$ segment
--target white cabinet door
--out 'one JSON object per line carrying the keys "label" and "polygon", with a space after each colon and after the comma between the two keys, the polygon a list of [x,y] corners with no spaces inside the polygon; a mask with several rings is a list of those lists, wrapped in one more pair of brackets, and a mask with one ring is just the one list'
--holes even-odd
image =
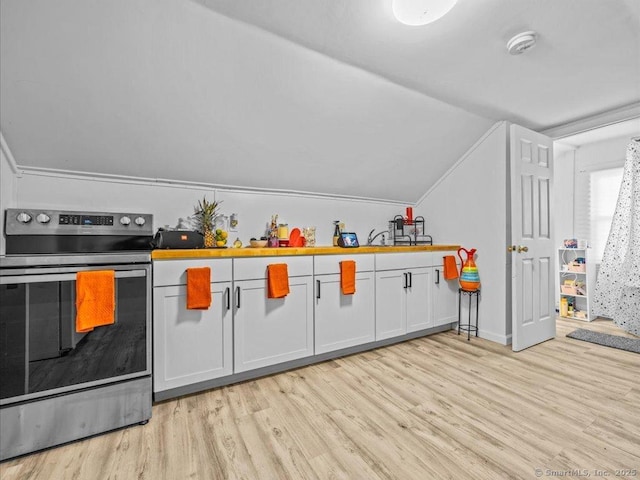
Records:
{"label": "white cabinet door", "polygon": [[407,330],[406,319],[406,283],[408,278],[406,272],[402,270],[376,271],[376,292],[375,296],[376,314],[375,340],[380,340],[405,334]]}
{"label": "white cabinet door", "polygon": [[154,368],[153,375],[154,391],[158,392],[232,374],[232,317],[230,305],[231,282],[211,283],[212,305],[208,310],[186,310],[186,286],[167,286],[154,288],[153,312],[154,316]]}
{"label": "white cabinet door", "polygon": [[361,272],[356,274],[356,293],[352,295],[343,295],[341,291],[339,274],[315,276],[315,353],[317,354],[336,350],[373,341],[375,340],[375,290],[374,286],[375,278],[373,272]]}
{"label": "white cabinet door", "polygon": [[458,303],[458,297],[457,299],[459,285],[457,280],[445,280],[442,267],[439,266],[432,269],[432,314],[434,323],[433,326],[438,326],[458,322],[458,313],[457,309]]}
{"label": "white cabinet door", "polygon": [[304,357],[313,355],[313,293],[312,276],[304,276],[289,278],[290,293],[283,299],[267,299],[267,279],[234,281],[234,372],[237,373]]}
{"label": "white cabinet door", "polygon": [[554,304],[554,248],[552,231],[553,219],[553,142],[549,137],[516,125],[510,125],[511,232],[510,243],[517,247],[511,255],[512,262],[512,350],[519,351],[555,337],[556,333],[556,318]]}
{"label": "white cabinet door", "polygon": [[407,332],[411,332],[425,329],[433,326],[433,320],[431,314],[431,289],[432,291],[431,278],[432,270],[429,268],[418,268],[407,271],[408,283],[406,291],[406,297],[407,305],[406,310],[407,322]]}

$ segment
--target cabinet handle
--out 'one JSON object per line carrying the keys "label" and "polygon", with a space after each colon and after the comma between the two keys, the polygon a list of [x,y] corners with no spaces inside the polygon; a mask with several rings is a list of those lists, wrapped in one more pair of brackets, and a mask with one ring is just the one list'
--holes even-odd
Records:
{"label": "cabinet handle", "polygon": [[440,282],[440,270],[438,269],[436,269],[436,282],[434,283],[439,284]]}
{"label": "cabinet handle", "polygon": [[317,289],[316,298],[319,299],[321,298],[321,284],[320,280],[316,280],[317,284]]}
{"label": "cabinet handle", "polygon": [[240,292],[240,288],[238,285],[236,288],[236,308],[239,309],[241,304],[240,301],[240,296],[241,296]]}
{"label": "cabinet handle", "polygon": [[410,272],[408,272],[408,277],[409,281],[408,286],[410,289],[412,286],[412,273]]}
{"label": "cabinet handle", "polygon": [[230,287],[227,287],[225,291],[226,303],[226,309],[229,310],[230,310],[231,305],[230,304]]}
{"label": "cabinet handle", "polygon": [[403,273],[404,279],[404,283],[403,288],[406,289],[407,289],[408,285],[408,275],[405,271],[405,273]]}

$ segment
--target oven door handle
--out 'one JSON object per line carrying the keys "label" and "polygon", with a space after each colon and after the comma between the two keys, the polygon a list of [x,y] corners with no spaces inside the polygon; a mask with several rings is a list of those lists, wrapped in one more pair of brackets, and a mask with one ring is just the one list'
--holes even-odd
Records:
{"label": "oven door handle", "polygon": [[[36,283],[52,282],[71,281],[76,281],[76,273],[69,273],[67,274],[23,275],[9,276],[0,276],[0,284],[13,284]],[[115,278],[118,279],[122,278],[145,277],[147,273],[145,270],[126,270],[122,271],[115,271]]]}

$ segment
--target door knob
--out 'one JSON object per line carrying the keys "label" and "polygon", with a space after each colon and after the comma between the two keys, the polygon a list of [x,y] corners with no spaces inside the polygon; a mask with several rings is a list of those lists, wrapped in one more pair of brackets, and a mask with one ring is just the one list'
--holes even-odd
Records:
{"label": "door knob", "polygon": [[512,252],[516,250],[516,246],[514,245],[509,245],[507,249],[509,251],[507,252]]}
{"label": "door knob", "polygon": [[518,246],[517,251],[519,252],[517,253],[528,252],[528,247],[526,246]]}

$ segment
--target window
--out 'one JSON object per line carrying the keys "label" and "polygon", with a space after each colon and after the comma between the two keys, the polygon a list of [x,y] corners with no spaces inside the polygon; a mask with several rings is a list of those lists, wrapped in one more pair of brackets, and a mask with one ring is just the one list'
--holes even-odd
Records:
{"label": "window", "polygon": [[589,176],[590,184],[589,215],[591,246],[597,263],[601,262],[608,237],[622,181],[623,172],[623,168],[610,168],[610,169],[591,171]]}

